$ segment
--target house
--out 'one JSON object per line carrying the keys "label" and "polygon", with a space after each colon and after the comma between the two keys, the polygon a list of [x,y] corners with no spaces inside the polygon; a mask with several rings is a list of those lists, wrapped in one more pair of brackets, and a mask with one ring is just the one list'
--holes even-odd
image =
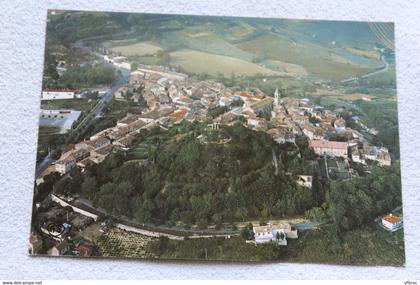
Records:
{"label": "house", "polygon": [[394,231],[400,228],[403,224],[403,220],[400,216],[391,214],[387,214],[389,215],[384,216],[381,221],[382,221],[382,225],[387,229],[391,231]]}
{"label": "house", "polygon": [[93,164],[94,163],[90,158],[89,156],[88,158],[86,158],[76,163],[77,166],[81,168],[82,172],[83,172],[85,168]]}
{"label": "house", "polygon": [[68,155],[68,156],[64,158],[60,158],[55,164],[55,170],[61,174],[65,174],[69,172],[76,164],[76,160],[75,159],[72,155]]}
{"label": "house", "polygon": [[323,140],[310,140],[309,142],[309,146],[313,148],[315,152],[319,155],[324,155],[345,157],[346,158],[348,154],[348,143],[346,142],[331,141]]}
{"label": "house", "polygon": [[91,161],[97,164],[102,162],[111,152],[114,146],[112,145],[107,145],[103,147],[98,149],[92,150],[90,154],[91,155],[90,158]]}
{"label": "house", "polygon": [[92,141],[97,139],[105,137],[115,129],[114,127],[110,127],[110,128],[105,129],[93,135],[88,139]]}
{"label": "house", "polygon": [[315,127],[313,137],[314,140],[322,140],[324,137],[324,132],[322,128],[320,127]]}
{"label": "house", "polygon": [[119,127],[119,128],[108,134],[108,138],[113,142],[120,139],[125,136],[129,132],[129,128],[127,127]]}
{"label": "house", "polygon": [[127,114],[126,116],[117,122],[117,127],[126,127],[131,124],[140,119],[140,115],[132,114]]}
{"label": "house", "polygon": [[362,147],[363,154],[365,158],[365,159],[374,160],[375,160],[377,155],[377,151],[376,147],[375,147],[371,145],[367,142],[364,142],[363,145],[363,149]]}
{"label": "house", "polygon": [[218,119],[219,119],[221,124],[226,125],[232,125],[238,120],[238,116],[235,114],[231,112],[227,112],[219,116]]}
{"label": "house", "polygon": [[287,242],[286,235],[283,229],[275,228],[270,224],[269,224],[265,226],[259,226],[253,227],[254,236],[256,244],[260,244],[272,242],[276,242],[280,245],[287,245]]}
{"label": "house", "polygon": [[230,106],[232,104],[233,100],[233,98],[232,97],[228,97],[222,96],[224,97],[220,97],[218,102],[219,106],[226,107]]}
{"label": "house", "polygon": [[131,145],[135,138],[134,136],[130,135],[126,135],[126,136],[112,143],[115,144],[113,145],[119,146],[123,148],[127,148]]}
{"label": "house", "polygon": [[365,164],[366,163],[362,155],[360,150],[358,148],[356,144],[355,146],[351,147],[350,150],[351,158],[353,162]]}
{"label": "house", "polygon": [[55,167],[56,171],[62,174],[65,174],[69,172],[76,164],[78,162],[88,157],[90,152],[85,149],[77,149],[74,151],[70,151],[63,154],[61,158],[55,163]]}
{"label": "house", "polygon": [[127,127],[128,128],[128,132],[134,132],[139,130],[147,124],[142,120],[138,120],[134,122],[129,124]]}
{"label": "house", "polygon": [[55,256],[64,255],[70,250],[70,246],[68,242],[65,240],[63,240],[63,241],[56,245],[51,248],[47,251],[48,255]]}
{"label": "house", "polygon": [[111,143],[110,140],[104,137],[97,137],[96,139],[83,141],[75,145],[76,150],[83,150],[81,149],[90,150],[97,149],[110,144]]}
{"label": "house", "polygon": [[391,158],[388,149],[384,147],[381,147],[378,152],[377,155],[376,160],[379,164],[381,166],[390,166],[391,164]]}
{"label": "house", "polygon": [[315,128],[313,126],[309,124],[306,124],[301,127],[303,134],[309,138],[309,139],[313,140],[314,138]]}
{"label": "house", "polygon": [[257,226],[253,227],[255,242],[257,244],[267,243],[272,241],[276,242],[280,245],[287,245],[287,238],[295,239],[298,238],[297,230],[292,230],[290,223],[275,224],[269,223],[264,226]]}
{"label": "house", "polygon": [[298,175],[296,181],[297,184],[304,187],[308,188],[312,188],[312,176],[306,175]]}
{"label": "house", "polygon": [[337,132],[341,132],[345,131],[346,127],[346,123],[344,119],[340,118],[334,121],[334,127]]}
{"label": "house", "polygon": [[250,117],[247,119],[247,123],[249,127],[250,126],[254,128],[262,129],[266,129],[267,127],[267,121],[265,119],[261,118],[254,116],[256,117]]}
{"label": "house", "polygon": [[293,133],[285,128],[275,128],[267,130],[267,133],[270,134],[273,139],[274,140],[278,143],[280,144],[289,143],[295,143],[295,137]]}

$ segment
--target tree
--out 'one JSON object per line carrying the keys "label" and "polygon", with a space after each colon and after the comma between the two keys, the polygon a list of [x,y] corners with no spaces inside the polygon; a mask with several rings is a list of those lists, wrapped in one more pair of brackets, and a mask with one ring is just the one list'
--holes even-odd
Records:
{"label": "tree", "polygon": [[218,213],[214,214],[212,217],[212,221],[216,224],[216,228],[219,229],[222,223],[222,216]]}
{"label": "tree", "polygon": [[246,240],[253,240],[254,238],[253,226],[252,223],[248,223],[245,227],[242,228],[241,233],[241,237]]}
{"label": "tree", "polygon": [[89,177],[86,177],[81,185],[81,193],[87,197],[92,197],[92,195],[97,189],[97,182],[95,178],[96,177],[92,177],[88,176]]}
{"label": "tree", "polygon": [[199,229],[204,230],[202,229],[207,229],[208,225],[207,223],[207,219],[206,218],[202,218],[198,221],[197,225]]}
{"label": "tree", "polygon": [[67,196],[70,196],[75,193],[74,190],[73,184],[74,184],[72,179],[70,178],[72,177],[64,177],[64,178],[58,181],[55,185],[54,189],[54,193]]}
{"label": "tree", "polygon": [[137,70],[137,69],[139,65],[138,63],[134,62],[131,64],[131,71],[133,71]]}

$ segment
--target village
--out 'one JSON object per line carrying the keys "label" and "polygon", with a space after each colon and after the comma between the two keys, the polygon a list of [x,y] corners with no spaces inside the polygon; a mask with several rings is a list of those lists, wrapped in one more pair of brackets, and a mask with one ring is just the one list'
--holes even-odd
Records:
{"label": "village", "polygon": [[[352,117],[353,122],[358,126],[358,130],[348,127],[346,120],[342,118],[340,110],[331,110],[313,103],[307,98],[294,98],[283,95],[280,88],[276,88],[273,95],[264,93],[256,87],[241,88],[237,87],[227,88],[222,83],[211,80],[199,81],[168,67],[141,65],[130,73],[128,82],[118,89],[113,96],[113,100],[138,102],[143,99],[148,107],[140,114],[128,114],[117,122],[115,126],[102,130],[88,139],[67,146],[66,151],[52,164],[36,178],[37,185],[44,183],[44,177],[54,171],[65,177],[74,167],[83,170],[93,164],[100,164],[114,149],[128,150],[135,137],[144,129],[152,129],[156,127],[166,130],[177,124],[196,121],[208,124],[208,128],[217,129],[224,125],[230,126],[241,124],[252,130],[266,132],[277,144],[289,144],[296,145],[296,138],[306,137],[310,148],[324,161],[327,177],[333,180],[333,173],[336,165],[339,173],[338,179],[350,179],[359,174],[351,167],[356,163],[368,171],[368,165],[374,163],[384,167],[390,166],[392,162],[390,153],[386,147],[373,145],[366,139],[364,134],[375,133],[375,129],[369,129],[360,118]],[[41,227],[41,234],[53,240],[48,254],[53,255],[74,254],[92,256],[95,239],[89,238],[89,231],[104,232],[107,228],[106,222],[97,222],[104,214],[97,211],[87,203],[75,202],[73,197],[61,197],[51,193],[52,208],[66,217],[65,222],[58,225],[48,221],[49,212]],[[251,242],[256,244],[276,242],[280,245],[287,245],[287,239],[298,239],[298,231],[289,223],[268,223],[264,225],[253,225]],[[42,95],[42,100],[70,99],[79,96],[77,92],[69,90],[45,90]],[[125,57],[106,54],[103,60],[119,69],[129,70],[131,66]],[[390,231],[400,228],[402,224],[402,217],[390,214],[382,218],[382,225]],[[120,223],[120,228],[155,237],[162,236],[177,239],[181,237],[133,228]],[[32,231],[30,243],[30,253],[37,253],[41,247],[43,238]],[[312,175],[299,175],[296,179],[297,184],[308,189],[312,188]]]}

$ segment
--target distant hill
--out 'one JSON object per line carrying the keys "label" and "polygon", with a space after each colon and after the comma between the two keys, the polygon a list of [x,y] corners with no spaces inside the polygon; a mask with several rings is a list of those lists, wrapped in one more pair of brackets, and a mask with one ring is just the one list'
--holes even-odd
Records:
{"label": "distant hill", "polygon": [[[365,74],[381,66],[378,53],[373,47],[380,45],[377,38],[366,22],[313,21],[253,18],[196,16],[117,13],[81,12],[71,11],[49,16],[48,35],[59,39],[67,44],[82,39],[88,38],[97,42],[105,42],[105,46],[112,46],[115,50],[140,62],[149,63],[160,62],[148,47],[152,46],[167,53],[175,53],[174,59],[167,63],[191,73],[203,73],[200,61],[195,65],[197,52],[206,57],[224,74],[232,73],[229,62],[241,61],[248,63],[247,67],[238,69],[234,74],[251,76],[261,74],[288,77],[303,76],[316,79],[337,80]],[[293,72],[284,67],[289,66],[294,65]],[[253,64],[255,71],[247,70]],[[280,62],[284,64],[273,64],[273,61]],[[180,58],[179,52],[184,52]],[[296,69],[302,70],[297,74]],[[109,40],[113,44],[106,44]]]}

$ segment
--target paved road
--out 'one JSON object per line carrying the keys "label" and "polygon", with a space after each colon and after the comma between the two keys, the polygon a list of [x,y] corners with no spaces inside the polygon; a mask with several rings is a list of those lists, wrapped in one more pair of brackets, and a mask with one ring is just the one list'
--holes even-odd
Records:
{"label": "paved road", "polygon": [[81,121],[75,129],[75,131],[78,131],[84,128],[85,128],[91,123],[93,118],[94,118],[101,113],[103,109],[106,105],[106,102],[109,102],[112,98],[114,94],[117,90],[128,82],[129,78],[130,71],[128,70],[121,70],[121,76],[107,92],[91,110],[89,114]]}
{"label": "paved road", "polygon": [[357,77],[353,77],[340,81],[343,83],[351,82],[352,81],[356,80],[360,78],[366,78],[386,71],[389,69],[389,64],[386,60],[384,55],[381,55],[381,61],[382,61],[384,65],[381,68],[367,74]]}
{"label": "paved road", "polygon": [[[122,68],[117,68],[111,64],[115,68],[120,72],[120,77],[100,100],[91,110],[89,114],[82,120],[75,129],[75,132],[87,127],[92,121],[92,119],[99,115],[102,111],[106,104],[108,102],[112,99],[114,94],[117,90],[128,82],[130,75],[130,70]],[[82,40],[78,40],[73,46],[76,48],[79,48],[84,50],[95,55],[104,61],[103,55],[93,52],[90,48],[85,46]]]}

